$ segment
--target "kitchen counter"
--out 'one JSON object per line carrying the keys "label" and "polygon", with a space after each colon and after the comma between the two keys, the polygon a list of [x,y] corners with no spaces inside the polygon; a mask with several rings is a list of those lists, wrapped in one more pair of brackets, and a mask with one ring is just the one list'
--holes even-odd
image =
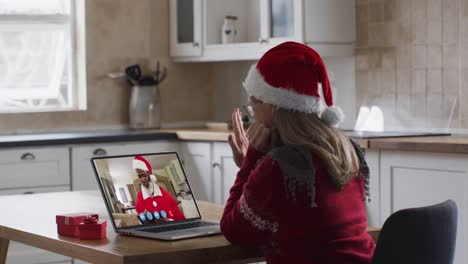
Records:
{"label": "kitchen counter", "polygon": [[82,132],[64,133],[53,133],[23,134],[1,135],[0,138],[0,148],[8,147],[39,146],[43,146],[67,144],[101,143],[111,142],[128,141],[155,140],[164,140],[177,139],[177,135],[173,132],[164,132],[160,130],[137,131],[129,130],[121,130],[117,131]]}
{"label": "kitchen counter", "polygon": [[368,142],[370,149],[380,149],[393,150],[412,151],[430,152],[453,153],[461,153],[468,154],[468,135],[452,135],[450,136],[419,137],[410,137],[371,139]]}
{"label": "kitchen counter", "polygon": [[[233,131],[226,129],[208,129],[198,128],[196,129],[177,129],[145,130],[138,131],[132,130],[105,131],[93,132],[55,133],[22,134],[12,135],[4,135],[0,136],[0,148],[12,147],[35,146],[42,146],[65,144],[83,144],[127,141],[162,140],[218,141],[223,142],[227,142],[228,137]],[[363,148],[374,149],[433,152],[454,153],[468,153],[468,135],[454,135],[450,136],[438,136],[383,138],[364,139],[360,138],[355,139]]]}

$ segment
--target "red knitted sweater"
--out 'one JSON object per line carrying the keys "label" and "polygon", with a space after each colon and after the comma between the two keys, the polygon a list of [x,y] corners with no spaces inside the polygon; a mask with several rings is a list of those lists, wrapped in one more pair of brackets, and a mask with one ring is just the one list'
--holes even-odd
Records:
{"label": "red knitted sweater", "polygon": [[[309,191],[299,185],[286,180],[288,172],[282,162],[269,155],[265,155],[249,146],[246,157],[232,188],[221,221],[221,229],[225,237],[233,244],[256,246],[262,247],[267,263],[312,263],[317,264],[370,263],[375,246],[374,242],[367,232],[367,223],[364,199],[364,186],[363,179],[359,177],[353,179],[341,190],[335,187],[330,181],[318,159],[310,156],[314,175],[310,176],[314,178],[313,188]],[[298,188],[292,187],[286,187],[298,185]]]}

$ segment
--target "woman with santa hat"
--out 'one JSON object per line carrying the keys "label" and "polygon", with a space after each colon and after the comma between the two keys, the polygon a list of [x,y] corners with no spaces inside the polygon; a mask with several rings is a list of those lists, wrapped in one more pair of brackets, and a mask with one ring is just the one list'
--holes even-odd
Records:
{"label": "woman with santa hat", "polygon": [[133,163],[133,167],[136,171],[141,184],[141,189],[137,194],[135,206],[138,214],[145,213],[149,213],[157,220],[159,216],[162,221],[181,220],[185,219],[185,217],[180,210],[175,199],[163,188],[157,185],[156,178],[153,174],[151,165],[146,159],[141,156],[135,156]]}
{"label": "woman with santa hat", "polygon": [[[236,163],[240,168],[228,199],[221,222],[221,231],[231,243],[261,247],[268,263],[370,263],[375,245],[367,230],[365,199],[368,195],[369,172],[362,151],[358,145],[347,138],[337,128],[343,117],[341,109],[333,105],[331,89],[324,63],[318,53],[308,46],[293,42],[285,42],[269,50],[250,70],[243,85],[250,97],[249,109],[257,120],[245,133],[242,123],[240,109],[234,109],[233,116],[234,136],[228,137]],[[327,108],[322,110],[319,89],[320,85]]]}

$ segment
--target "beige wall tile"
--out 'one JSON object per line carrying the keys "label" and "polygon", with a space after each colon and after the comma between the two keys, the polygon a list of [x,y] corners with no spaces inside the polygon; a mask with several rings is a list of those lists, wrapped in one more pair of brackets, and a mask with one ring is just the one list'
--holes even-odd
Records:
{"label": "beige wall tile", "polygon": [[368,43],[369,47],[384,47],[385,45],[385,37],[386,39],[385,32],[386,27],[385,23],[370,23],[368,26]]}
{"label": "beige wall tile", "polygon": [[427,70],[413,70],[411,95],[412,101],[412,112],[416,118],[420,120],[426,118],[427,106],[426,108],[427,85]]}
{"label": "beige wall tile", "polygon": [[430,44],[441,44],[442,42],[442,20],[440,20],[432,19],[428,21],[428,30],[427,43]]}
{"label": "beige wall tile", "polygon": [[412,66],[412,46],[408,45],[401,45],[396,49],[397,55],[397,68],[404,68],[402,69],[411,68]]}
{"label": "beige wall tile", "polygon": [[397,0],[385,0],[384,3],[384,21],[392,21],[396,19],[397,17]]}
{"label": "beige wall tile", "polygon": [[356,54],[356,70],[359,71],[367,71],[369,68],[369,62],[368,55],[366,54]]}
{"label": "beige wall tile", "polygon": [[373,1],[375,2],[370,2],[368,6],[368,20],[370,23],[383,22],[384,20],[384,2],[380,1]]}
{"label": "beige wall tile", "polygon": [[386,97],[390,97],[391,101],[395,101],[393,99],[396,94],[396,73],[394,69],[385,70],[385,74],[382,74],[381,80],[382,94]]}
{"label": "beige wall tile", "polygon": [[436,70],[428,70],[427,77],[427,89],[428,99],[427,97],[428,113],[429,117],[434,118],[438,118],[442,117],[443,103],[443,89],[442,72],[441,68]]}
{"label": "beige wall tile", "polygon": [[428,0],[428,19],[431,20],[442,20],[442,2],[446,0]]}
{"label": "beige wall tile", "polygon": [[374,49],[369,49],[368,58],[368,65],[370,70],[376,70],[381,69],[382,65],[382,53],[381,49],[373,48]]}
{"label": "beige wall tile", "polygon": [[443,48],[443,67],[445,68],[449,68],[451,69],[460,67],[459,66],[459,55],[458,48],[456,44],[452,44],[454,45],[444,45]]}
{"label": "beige wall tile", "polygon": [[461,107],[462,127],[463,128],[467,128],[468,126],[468,105],[465,101],[467,100],[464,98],[468,98],[468,69],[463,69],[462,72],[463,77],[462,81],[461,98],[459,101]]}
{"label": "beige wall tile", "polygon": [[413,58],[412,62],[412,66],[415,68],[424,68],[427,66],[427,62],[426,55],[427,54],[426,47],[425,45],[414,45],[412,51]]}
{"label": "beige wall tile", "polygon": [[[357,71],[356,74],[356,93],[360,95],[364,95],[368,93],[368,92],[371,88],[368,85],[368,72],[366,71]],[[364,96],[360,96],[356,97],[356,106],[359,107],[365,104],[364,100],[365,100]],[[357,111],[360,109],[356,109]]]}
{"label": "beige wall tile", "polygon": [[395,71],[396,69],[396,61],[397,53],[395,48],[388,48],[384,50],[383,49],[382,62],[382,67],[384,70],[388,70]]}
{"label": "beige wall tile", "polygon": [[428,45],[427,48],[427,66],[430,68],[441,68],[442,66],[442,46],[440,45]]}
{"label": "beige wall tile", "polygon": [[468,44],[464,44],[462,45],[461,54],[461,64],[462,70],[468,69]]}
{"label": "beige wall tile", "polygon": [[368,89],[367,94],[363,95],[365,99],[364,101],[371,101],[375,99],[379,98],[382,96],[381,75],[381,71],[379,70],[370,70],[372,71],[368,71]]}
{"label": "beige wall tile", "polygon": [[[451,126],[453,128],[459,128],[458,114],[459,108],[456,104],[459,94],[459,80],[458,69],[445,69],[443,73],[443,102],[444,106],[443,113],[445,119],[448,120],[453,111]],[[455,109],[454,107],[455,104]]]}
{"label": "beige wall tile", "polygon": [[461,24],[462,22],[461,33],[461,40],[462,44],[468,44],[468,17],[466,17],[462,19]]}
{"label": "beige wall tile", "polygon": [[412,39],[414,44],[426,44],[428,35],[428,32],[427,19],[423,17],[419,17],[415,16],[412,21]]}
{"label": "beige wall tile", "polygon": [[384,39],[384,43],[385,47],[392,47],[396,45],[397,45],[398,37],[398,24],[395,22],[387,22],[389,23],[385,23]]}
{"label": "beige wall tile", "polygon": [[366,4],[366,5],[357,6],[359,7],[356,9],[356,22],[357,24],[364,23],[368,23],[369,21],[369,5]]}
{"label": "beige wall tile", "polygon": [[407,45],[412,43],[411,19],[410,17],[409,17],[399,19],[396,23],[397,23],[397,45]]}
{"label": "beige wall tile", "polygon": [[356,46],[359,48],[368,46],[368,24],[366,23],[359,23],[361,24],[357,24],[357,35]]}
{"label": "beige wall tile", "polygon": [[396,15],[398,19],[407,19],[411,17],[412,15],[412,1],[404,0],[397,0],[396,5],[396,10],[397,14]]}
{"label": "beige wall tile", "polygon": [[454,44],[458,42],[459,26],[459,0],[444,0],[443,3],[443,44]]}
{"label": "beige wall tile", "polygon": [[462,14],[464,18],[468,17],[468,0],[461,0],[462,2]]}

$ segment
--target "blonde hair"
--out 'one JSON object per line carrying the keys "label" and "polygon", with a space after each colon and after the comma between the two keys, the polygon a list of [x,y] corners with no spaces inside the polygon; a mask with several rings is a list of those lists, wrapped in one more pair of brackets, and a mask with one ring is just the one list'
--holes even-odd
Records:
{"label": "blonde hair", "polygon": [[331,180],[338,188],[342,188],[349,180],[358,175],[359,166],[357,157],[351,142],[338,129],[329,127],[323,123],[315,113],[309,114],[281,108],[276,108],[273,113],[273,126],[278,132],[281,142],[286,145],[307,145],[311,151],[324,165],[325,169]]}

